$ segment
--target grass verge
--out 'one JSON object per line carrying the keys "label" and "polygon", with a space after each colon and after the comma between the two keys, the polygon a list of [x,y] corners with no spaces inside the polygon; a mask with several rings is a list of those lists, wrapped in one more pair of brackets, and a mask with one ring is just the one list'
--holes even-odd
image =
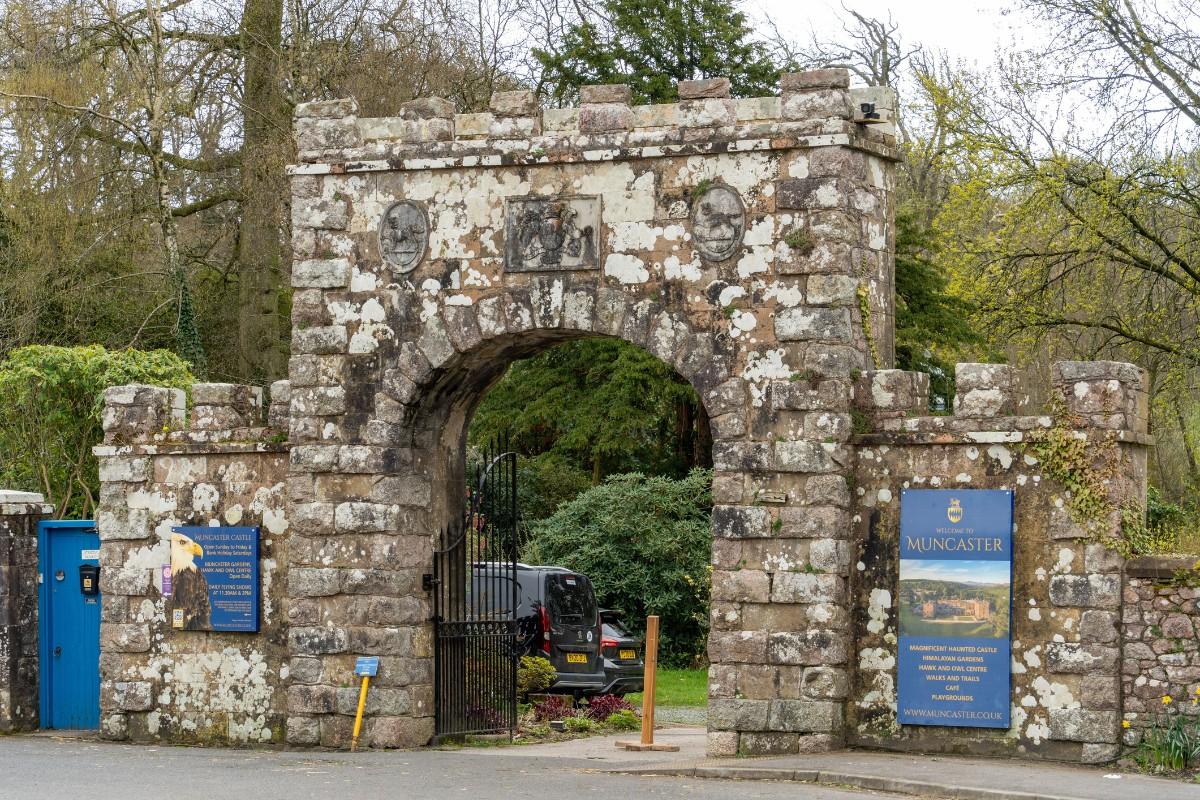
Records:
{"label": "grass verge", "polygon": [[[679,706],[702,707],[707,706],[707,669],[659,669],[657,675],[656,701],[658,706]],[[642,693],[628,694],[626,698],[635,708],[640,708],[642,700]]]}

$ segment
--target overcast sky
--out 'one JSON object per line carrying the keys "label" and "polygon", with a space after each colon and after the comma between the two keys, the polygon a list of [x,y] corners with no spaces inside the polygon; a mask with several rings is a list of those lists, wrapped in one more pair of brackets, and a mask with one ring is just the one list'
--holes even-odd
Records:
{"label": "overcast sky", "polygon": [[[1030,28],[1022,26],[1020,14],[1002,15],[1001,10],[1011,7],[1011,3],[997,0],[847,0],[846,5],[862,14],[879,19],[887,19],[889,15],[898,23],[901,37],[907,43],[919,43],[936,50],[945,50],[954,57],[982,65],[990,64],[997,45],[1010,43],[1015,38],[1021,41],[1033,33]],[[755,16],[768,15],[777,22],[782,30],[801,40],[807,40],[814,29],[822,39],[837,38],[841,30],[838,18],[843,6],[838,0],[747,0],[746,11]]]}

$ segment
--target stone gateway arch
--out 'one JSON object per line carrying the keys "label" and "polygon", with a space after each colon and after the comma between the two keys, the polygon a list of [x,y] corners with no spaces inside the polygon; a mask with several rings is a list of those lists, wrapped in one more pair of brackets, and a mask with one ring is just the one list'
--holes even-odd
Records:
{"label": "stone gateway arch", "polygon": [[[541,110],[530,92],[499,92],[487,114],[457,115],[443,100],[413,101],[395,119],[359,119],[347,101],[307,104],[296,112],[301,164],[293,168],[295,327],[291,375],[292,575],[342,583],[336,596],[291,601],[312,608],[311,625],[292,623],[289,652],[329,677],[344,669],[345,655],[382,644],[403,653],[411,704],[384,724],[394,745],[421,745],[431,737],[429,612],[419,583],[431,557],[431,535],[460,507],[465,429],[479,400],[511,362],[571,337],[612,336],[642,347],[676,369],[698,392],[711,421],[716,475],[712,732],[714,750],[734,750],[742,730],[746,749],[804,735],[823,747],[838,743],[848,678],[849,452],[851,378],[891,359],[890,189],[896,155],[891,135],[857,122],[845,72],[824,71],[785,76],[781,98],[734,100],[725,79],[682,82],[678,104],[631,107],[628,86],[586,86],[579,109]],[[323,737],[324,681],[289,690],[289,740],[314,743]],[[348,604],[387,608],[386,617],[356,619]],[[394,558],[378,561],[369,548],[383,535]],[[811,572],[767,573],[771,564],[810,565]],[[796,683],[795,698],[776,694],[775,681]]]}
{"label": "stone gateway arch", "polygon": [[[460,114],[444,99],[413,100],[394,118],[359,118],[353,100],[317,101],[296,109],[297,164],[291,168],[293,227],[293,337],[289,380],[273,384],[264,425],[261,389],[200,383],[190,393],[134,385],[107,391],[101,448],[101,733],[115,739],[348,745],[357,695],[352,669],[358,655],[380,655],[363,742],[375,747],[420,747],[434,735],[434,643],[428,587],[435,535],[463,507],[465,433],[479,400],[514,360],[578,337],[618,337],[655,355],[695,387],[711,423],[714,497],[708,743],[712,755],[797,753],[853,744],[1103,761],[1118,754],[1122,716],[1137,715],[1138,692],[1120,687],[1123,637],[1142,634],[1120,627],[1126,561],[1104,545],[1120,528],[1120,513],[1088,525],[1069,514],[1069,494],[1031,453],[1030,440],[1065,427],[1106,459],[1104,490],[1116,505],[1145,501],[1146,376],[1128,363],[1062,362],[1050,375],[1058,415],[1024,416],[1028,397],[1007,365],[960,364],[953,416],[929,416],[927,376],[893,369],[895,101],[886,90],[850,88],[845,70],[782,75],[780,97],[732,99],[726,79],[681,82],[678,103],[633,107],[628,86],[584,86],[579,108],[541,110],[530,92],[498,92],[486,114]],[[896,717],[899,496],[908,488],[1011,488],[1015,494],[1012,727],[1002,730],[900,726]],[[171,630],[161,574],[173,526],[254,525],[260,528],[261,627],[255,634]]]}

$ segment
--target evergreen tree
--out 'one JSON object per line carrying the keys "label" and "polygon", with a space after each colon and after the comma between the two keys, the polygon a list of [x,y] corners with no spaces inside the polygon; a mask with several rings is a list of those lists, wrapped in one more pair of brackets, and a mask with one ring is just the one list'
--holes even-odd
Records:
{"label": "evergreen tree", "polygon": [[692,467],[707,466],[711,459],[708,425],[696,393],[671,368],[647,352],[617,339],[595,338],[567,343],[515,364],[483,401],[472,423],[469,438],[474,445],[505,434],[521,456],[553,458],[535,469],[556,481],[570,484],[577,480],[570,473],[589,475],[593,484],[609,473],[634,471],[683,477]]}
{"label": "evergreen tree", "polygon": [[930,374],[930,399],[942,397],[948,410],[954,393],[954,356],[967,345],[981,345],[984,338],[972,327],[971,320],[974,305],[947,291],[948,279],[930,259],[935,244],[930,230],[921,226],[911,213],[901,210],[896,215],[895,295],[896,299],[895,336],[896,368],[925,372]]}
{"label": "evergreen tree", "polygon": [[533,50],[544,70],[543,79],[553,100],[561,104],[573,100],[582,84],[629,83],[635,103],[663,103],[677,100],[676,81],[716,77],[730,77],[733,94],[741,97],[775,94],[778,74],[763,45],[752,40],[746,16],[727,0],[602,0],[600,19],[585,18],[569,28],[558,51]]}

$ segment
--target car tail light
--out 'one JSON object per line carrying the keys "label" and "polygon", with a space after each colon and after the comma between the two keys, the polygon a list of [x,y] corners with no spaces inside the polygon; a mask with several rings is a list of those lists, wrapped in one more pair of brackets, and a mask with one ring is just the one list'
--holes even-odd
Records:
{"label": "car tail light", "polygon": [[607,648],[615,648],[617,645],[617,640],[605,638],[601,640],[601,646]]}
{"label": "car tail light", "polygon": [[550,638],[551,638],[550,627],[550,619],[548,611],[545,606],[540,606],[539,611],[540,623],[543,633],[542,649],[545,654],[549,655],[551,651]]}

